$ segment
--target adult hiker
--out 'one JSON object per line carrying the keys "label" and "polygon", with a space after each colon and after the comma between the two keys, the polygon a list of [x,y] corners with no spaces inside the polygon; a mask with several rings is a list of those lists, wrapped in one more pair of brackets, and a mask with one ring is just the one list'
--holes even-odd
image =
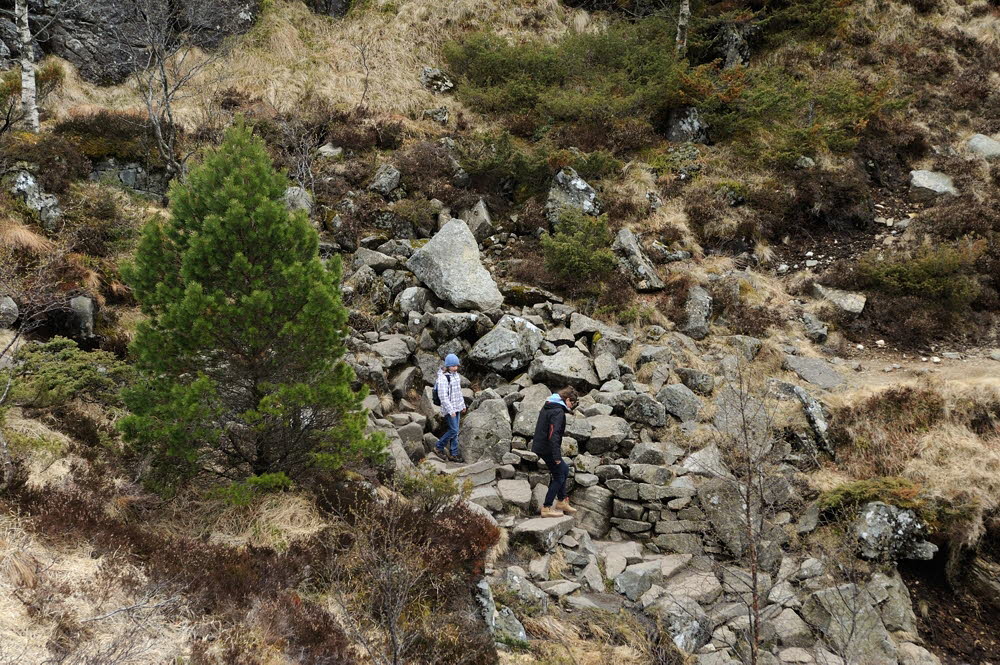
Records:
{"label": "adult hiker", "polygon": [[541,517],[556,517],[576,513],[577,509],[571,507],[566,496],[565,487],[568,471],[567,464],[563,459],[561,453],[561,444],[566,425],[566,414],[571,412],[578,404],[578,396],[574,387],[566,387],[548,398],[541,411],[538,418],[532,443],[532,449],[544,462],[551,475],[551,479],[545,499],[540,511]]}
{"label": "adult hiker", "polygon": [[465,403],[461,388],[461,378],[458,372],[461,363],[455,354],[447,354],[444,360],[443,366],[439,369],[434,389],[442,414],[446,421],[447,429],[437,442],[435,448],[439,456],[450,461],[459,462],[464,461],[460,455],[458,442],[460,421],[460,414],[466,411]]}

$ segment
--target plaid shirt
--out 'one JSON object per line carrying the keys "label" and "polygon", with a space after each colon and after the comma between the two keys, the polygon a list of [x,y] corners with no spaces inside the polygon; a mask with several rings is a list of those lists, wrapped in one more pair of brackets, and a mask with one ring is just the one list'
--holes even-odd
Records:
{"label": "plaid shirt", "polygon": [[441,405],[441,411],[443,415],[448,416],[463,411],[466,407],[463,395],[461,389],[461,378],[457,372],[453,374],[447,373],[442,369],[438,373],[436,384],[438,395]]}

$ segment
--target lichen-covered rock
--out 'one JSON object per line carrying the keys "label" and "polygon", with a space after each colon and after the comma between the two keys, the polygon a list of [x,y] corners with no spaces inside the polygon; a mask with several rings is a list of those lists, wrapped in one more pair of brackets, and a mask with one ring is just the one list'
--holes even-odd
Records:
{"label": "lichen-covered rock", "polygon": [[614,449],[623,441],[631,435],[631,429],[627,421],[621,418],[613,416],[595,416],[587,419],[592,427],[590,437],[587,443],[587,452],[594,455],[601,455]]}
{"label": "lichen-covered rock", "polygon": [[866,304],[867,298],[864,294],[823,286],[819,284],[813,283],[813,296],[829,301],[842,311],[852,314],[858,315],[862,313]]}
{"label": "lichen-covered rock", "polygon": [[926,202],[931,201],[943,195],[957,196],[959,193],[951,177],[943,173],[926,170],[912,170],[910,174],[910,198],[915,201]]}
{"label": "lichen-covered rock", "polygon": [[663,406],[666,412],[684,422],[696,421],[702,405],[701,401],[690,388],[682,384],[672,384],[663,387],[657,395],[657,399]]}
{"label": "lichen-covered rock", "polygon": [[699,604],[691,598],[684,596],[674,596],[669,594],[659,600],[650,608],[649,612],[659,617],[662,621],[664,627],[677,647],[685,652],[693,653],[711,641],[713,624]]}
{"label": "lichen-covered rock", "polygon": [[689,291],[685,305],[685,321],[679,330],[696,340],[704,339],[709,333],[709,319],[712,307],[712,297],[703,287],[695,285]]}
{"label": "lichen-covered rock", "polygon": [[785,369],[794,372],[803,380],[826,390],[832,390],[844,384],[844,379],[833,367],[830,363],[823,359],[800,356],[786,355],[784,362]]}
{"label": "lichen-covered rock", "polygon": [[511,423],[506,403],[503,399],[489,399],[482,402],[478,407],[463,418],[459,438],[460,449],[466,461],[470,463],[487,459],[498,463],[502,462],[504,454],[510,452],[512,435]]}
{"label": "lichen-covered rock", "polygon": [[975,134],[968,140],[967,145],[970,151],[988,160],[1000,159],[1000,142],[988,136],[981,134]]}
{"label": "lichen-covered rock", "polygon": [[898,652],[878,613],[872,605],[871,598],[866,589],[855,584],[843,584],[836,587],[824,589],[813,593],[806,600],[801,611],[802,618],[821,633],[836,653],[840,654],[850,663],[863,663],[875,665],[888,664],[895,665],[898,661]]}
{"label": "lichen-covered rock", "polygon": [[369,190],[380,194],[384,196],[389,196],[392,191],[399,187],[401,180],[401,174],[399,170],[392,165],[387,163],[381,165],[377,170],[371,182],[368,187]]}
{"label": "lichen-covered rock", "polygon": [[10,296],[0,296],[0,328],[5,328],[9,327],[15,323],[19,316],[19,309],[15,301]]}
{"label": "lichen-covered rock", "polygon": [[554,229],[565,210],[574,209],[589,215],[598,215],[600,211],[596,191],[571,168],[567,167],[559,171],[554,178],[545,206],[545,216]]}
{"label": "lichen-covered rock", "polygon": [[571,385],[584,389],[599,385],[599,380],[595,371],[592,360],[576,347],[564,349],[553,355],[543,357],[539,363],[533,379],[542,381],[550,385],[560,386]]}
{"label": "lichen-covered rock", "polygon": [[666,423],[666,411],[663,405],[651,396],[646,394],[639,394],[624,411],[625,419],[652,427],[663,427]]}
{"label": "lichen-covered rock", "polygon": [[866,504],[861,510],[858,518],[854,524],[854,531],[858,541],[859,554],[867,559],[893,561],[901,559],[922,560],[931,560],[938,548],[924,539],[925,528],[922,522],[912,510],[906,510],[877,501]]}

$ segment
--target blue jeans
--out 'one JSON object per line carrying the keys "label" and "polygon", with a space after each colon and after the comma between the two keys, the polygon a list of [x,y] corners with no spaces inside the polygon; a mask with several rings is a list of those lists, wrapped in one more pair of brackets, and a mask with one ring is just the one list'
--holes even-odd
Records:
{"label": "blue jeans", "polygon": [[458,440],[460,419],[460,414],[458,413],[449,416],[445,416],[445,418],[448,428],[444,435],[442,435],[436,444],[436,450],[443,453],[450,441],[450,454],[453,456],[459,456],[459,444]]}
{"label": "blue jeans", "polygon": [[567,461],[563,460],[557,465],[552,457],[547,456],[543,458],[547,467],[551,474],[551,479],[543,505],[546,507],[551,507],[556,499],[561,501],[566,499],[565,486],[568,475]]}

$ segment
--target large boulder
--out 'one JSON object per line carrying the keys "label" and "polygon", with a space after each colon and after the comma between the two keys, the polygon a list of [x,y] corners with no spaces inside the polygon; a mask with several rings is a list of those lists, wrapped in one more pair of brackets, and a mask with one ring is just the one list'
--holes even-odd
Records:
{"label": "large boulder", "polygon": [[622,228],[618,233],[612,246],[612,250],[616,254],[620,268],[638,291],[643,292],[661,291],[665,287],[665,283],[660,277],[655,268],[643,251],[635,234],[629,228]]}
{"label": "large boulder", "polygon": [[591,426],[591,434],[586,446],[587,452],[593,455],[600,455],[612,451],[623,441],[631,435],[631,429],[627,421],[618,417],[606,415],[598,415],[587,419]]}
{"label": "large boulder", "polygon": [[663,405],[650,395],[644,394],[639,394],[625,410],[624,415],[628,420],[652,427],[661,427],[666,425],[666,411]]}
{"label": "large boulder", "polygon": [[491,331],[477,341],[470,354],[471,360],[502,374],[507,374],[522,371],[531,361],[543,340],[543,332],[535,325],[520,317],[505,315]]}
{"label": "large boulder", "polygon": [[466,222],[477,241],[481,243],[491,236],[495,231],[488,209],[483,199],[480,199],[473,207],[462,212],[460,218]]}
{"label": "large boulder", "polygon": [[92,339],[95,335],[94,331],[98,306],[96,301],[92,298],[84,295],[73,297],[69,302],[71,318],[74,326],[73,335],[82,339]]}
{"label": "large boulder", "polygon": [[385,163],[379,166],[372,180],[368,186],[369,191],[373,191],[382,195],[387,196],[400,185],[401,179],[401,175],[400,171],[390,164]]}
{"label": "large boulder", "polygon": [[444,226],[426,245],[415,252],[407,262],[407,267],[440,298],[460,308],[487,311],[497,309],[503,302],[503,297],[489,272],[482,266],[477,242],[465,222],[454,218]]}
{"label": "large boulder", "polygon": [[503,456],[511,450],[512,429],[506,403],[503,399],[488,399],[479,404],[477,408],[462,419],[458,445],[467,463],[487,459],[498,463],[502,462]]}
{"label": "large boulder", "polygon": [[898,661],[897,650],[877,611],[873,606],[871,597],[865,588],[855,584],[843,584],[836,587],[824,589],[811,594],[804,603],[801,612],[802,618],[820,632],[834,650],[850,663],[864,663],[873,665],[890,664],[895,665]]}
{"label": "large boulder", "polygon": [[876,501],[867,504],[862,508],[853,528],[857,538],[859,552],[863,558],[884,561],[893,561],[901,559],[922,560],[931,560],[938,548],[924,539],[925,528],[922,522],[912,510],[906,510]]}
{"label": "large boulder", "polygon": [[679,330],[696,340],[704,339],[709,333],[709,323],[712,307],[712,297],[703,287],[696,285],[689,290],[685,306],[685,320]]}
{"label": "large boulder", "polygon": [[569,347],[564,349],[553,355],[542,358],[538,364],[536,372],[532,378],[556,386],[572,385],[578,388],[586,389],[598,385],[599,381],[591,359],[576,347]]}
{"label": "large boulder", "polygon": [[682,107],[671,111],[667,135],[667,139],[672,142],[683,142],[706,143],[708,139],[706,126],[701,119],[698,110],[694,107]]}
{"label": "large boulder", "polygon": [[951,177],[943,173],[926,170],[912,170],[910,174],[910,198],[915,201],[922,202],[930,202],[943,195],[957,196],[959,193]]}
{"label": "large boulder", "polygon": [[548,221],[555,228],[563,212],[574,209],[589,215],[597,215],[600,211],[596,191],[571,168],[567,167],[559,171],[554,178],[545,206],[545,214]]}

